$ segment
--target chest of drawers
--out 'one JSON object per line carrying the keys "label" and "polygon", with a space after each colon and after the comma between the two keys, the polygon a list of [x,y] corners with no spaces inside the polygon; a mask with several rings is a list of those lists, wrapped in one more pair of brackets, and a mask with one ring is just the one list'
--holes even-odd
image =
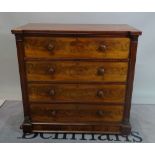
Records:
{"label": "chest of drawers", "polygon": [[138,37],[141,33],[140,31],[127,25],[68,25],[46,24],[28,24],[12,30],[12,33],[15,34],[16,40],[18,58],[21,83],[24,112],[24,121],[22,125],[23,132],[68,132],[107,133],[130,134],[131,128],[129,121],[134,73]]}

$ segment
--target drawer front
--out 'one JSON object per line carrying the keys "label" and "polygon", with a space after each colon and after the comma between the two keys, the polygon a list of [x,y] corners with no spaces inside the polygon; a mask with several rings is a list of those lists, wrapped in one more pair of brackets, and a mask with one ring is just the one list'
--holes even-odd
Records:
{"label": "drawer front", "polygon": [[59,61],[47,62],[49,61],[43,62],[35,61],[31,61],[26,63],[27,73],[27,77],[28,81],[75,81],[88,81],[107,82],[126,82],[127,77],[128,63],[126,62],[97,62],[91,61],[93,62],[75,61]]}
{"label": "drawer front", "polygon": [[128,58],[130,42],[130,38],[68,38],[56,37],[58,38],[50,37],[25,37],[24,41],[25,47],[25,56],[29,58],[101,58],[124,59]]}
{"label": "drawer front", "polygon": [[89,122],[99,122],[103,121],[104,122],[108,121],[113,122],[120,122],[122,121],[123,113],[123,106],[108,106],[94,105],[96,106],[90,105],[78,105],[70,104],[66,106],[67,105],[61,104],[62,105],[54,104],[53,105],[45,104],[39,105],[35,104],[31,104],[30,106],[31,112],[31,116],[32,122],[39,122],[58,123],[63,123],[63,122],[67,123]]}
{"label": "drawer front", "polygon": [[110,102],[119,103],[123,103],[125,99],[125,90],[126,86],[124,85],[100,85],[94,84],[96,85],[82,84],[84,85],[76,84],[29,84],[28,87],[29,97],[29,101],[32,102],[38,102],[36,101],[45,102],[64,101],[68,102],[72,101],[77,102],[105,102],[112,103]]}

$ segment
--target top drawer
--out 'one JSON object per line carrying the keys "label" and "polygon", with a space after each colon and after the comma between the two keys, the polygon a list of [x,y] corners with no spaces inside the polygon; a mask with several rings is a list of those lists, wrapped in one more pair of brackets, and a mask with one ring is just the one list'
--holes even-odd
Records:
{"label": "top drawer", "polygon": [[129,54],[130,39],[128,38],[79,38],[52,37],[25,37],[24,42],[25,52],[25,56],[28,58],[52,58],[50,59],[57,58],[86,58],[115,59],[127,59]]}

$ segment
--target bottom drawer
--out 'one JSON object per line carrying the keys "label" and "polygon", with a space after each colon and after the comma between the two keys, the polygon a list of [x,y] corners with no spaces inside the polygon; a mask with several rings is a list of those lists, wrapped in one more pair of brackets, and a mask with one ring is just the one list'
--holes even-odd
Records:
{"label": "bottom drawer", "polygon": [[45,122],[52,123],[69,123],[88,122],[121,122],[123,117],[123,111],[124,107],[119,105],[115,106],[111,105],[95,105],[70,104],[47,104],[31,104],[30,107],[31,112],[31,116],[32,122],[40,122],[47,123]]}

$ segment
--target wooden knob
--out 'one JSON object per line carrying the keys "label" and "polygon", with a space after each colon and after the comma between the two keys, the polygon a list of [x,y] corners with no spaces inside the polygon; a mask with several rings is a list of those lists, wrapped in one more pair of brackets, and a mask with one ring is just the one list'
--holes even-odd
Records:
{"label": "wooden knob", "polygon": [[55,94],[55,92],[52,88],[49,92],[50,97],[51,96],[54,96]]}
{"label": "wooden knob", "polygon": [[48,72],[51,74],[53,74],[55,71],[53,67],[52,67],[50,68],[49,68]]}
{"label": "wooden knob", "polygon": [[104,111],[102,110],[98,110],[97,113],[99,116],[103,116],[104,115]]}
{"label": "wooden knob", "polygon": [[101,98],[105,97],[104,96],[104,92],[101,90],[100,89],[97,93],[97,96]]}
{"label": "wooden knob", "polygon": [[98,51],[105,52],[107,48],[107,46],[103,44],[102,44],[101,44],[98,49],[100,50]]}
{"label": "wooden knob", "polygon": [[52,51],[53,50],[55,46],[53,44],[49,43],[47,47],[48,51]]}
{"label": "wooden knob", "polygon": [[101,67],[101,68],[98,69],[98,75],[104,75],[105,69]]}

